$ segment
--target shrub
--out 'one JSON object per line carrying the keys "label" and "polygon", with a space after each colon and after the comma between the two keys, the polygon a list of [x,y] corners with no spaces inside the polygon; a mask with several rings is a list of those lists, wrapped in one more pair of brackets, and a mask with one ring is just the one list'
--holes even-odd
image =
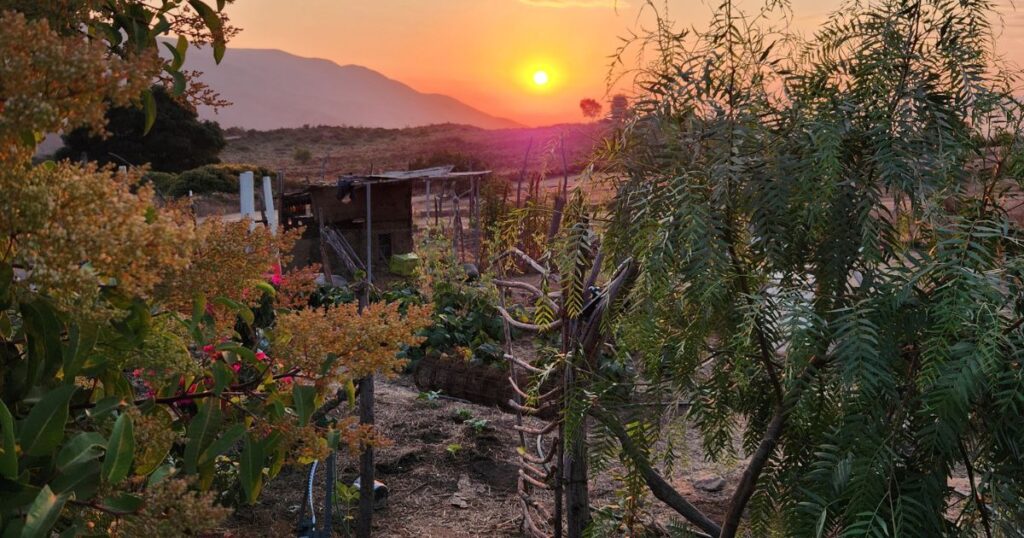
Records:
{"label": "shrub", "polygon": [[297,162],[303,164],[307,163],[312,159],[312,155],[309,149],[303,148],[297,148],[293,154],[293,159]]}
{"label": "shrub", "polygon": [[253,165],[234,163],[207,165],[181,173],[168,194],[175,197],[187,196],[190,191],[195,194],[206,194],[219,192],[228,193],[237,193],[239,188],[239,175],[246,171],[253,171],[256,178],[258,190],[260,178],[275,175],[265,168]]}
{"label": "shrub", "polygon": [[143,175],[142,182],[152,184],[155,190],[160,194],[164,196],[173,196],[178,182],[178,174],[154,171],[149,171]]}

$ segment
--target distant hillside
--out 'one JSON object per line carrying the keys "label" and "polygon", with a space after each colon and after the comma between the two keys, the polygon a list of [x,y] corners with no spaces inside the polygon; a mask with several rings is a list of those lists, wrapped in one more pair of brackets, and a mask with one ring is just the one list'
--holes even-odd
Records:
{"label": "distant hillside", "polygon": [[280,50],[233,48],[228,50],[221,64],[217,65],[207,50],[189,49],[185,68],[201,70],[204,74],[202,80],[234,104],[215,113],[204,107],[199,108],[201,117],[217,121],[224,127],[239,127],[262,130],[310,125],[338,125],[372,127],[401,128],[443,123],[457,123],[492,129],[518,127],[518,123],[490,115],[445,95],[421,93],[406,85],[365,67],[350,65],[341,66],[329,60],[299,57]]}
{"label": "distant hillside", "polygon": [[[405,129],[318,127],[261,131],[231,129],[228,133],[228,145],[221,155],[224,162],[243,162],[261,165],[273,170],[284,170],[290,180],[319,179],[322,169],[328,180],[342,173],[358,173],[373,170],[405,170],[413,161],[429,159],[436,154],[460,155],[476,160],[499,174],[516,174],[522,167],[529,147],[528,172],[559,176],[563,171],[561,139],[565,141],[565,161],[570,172],[578,171],[586,164],[610,128],[610,124],[597,122],[585,124],[569,124],[538,128],[488,130],[462,125],[437,125]],[[296,159],[297,150],[308,150],[310,158],[304,162]]]}

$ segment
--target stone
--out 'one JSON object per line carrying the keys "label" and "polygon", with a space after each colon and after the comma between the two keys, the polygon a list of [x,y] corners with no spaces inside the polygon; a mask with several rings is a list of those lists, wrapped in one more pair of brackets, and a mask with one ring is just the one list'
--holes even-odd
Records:
{"label": "stone", "polygon": [[719,492],[724,488],[725,484],[724,478],[717,476],[705,476],[694,481],[694,487],[707,492]]}

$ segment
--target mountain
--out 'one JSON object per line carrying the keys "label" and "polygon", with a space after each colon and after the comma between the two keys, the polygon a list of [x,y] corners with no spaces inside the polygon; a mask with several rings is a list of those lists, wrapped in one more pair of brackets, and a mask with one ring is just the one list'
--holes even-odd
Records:
{"label": "mountain", "polygon": [[464,124],[491,129],[520,127],[516,122],[490,115],[446,95],[423,93],[368,68],[355,65],[340,65],[330,60],[300,57],[280,50],[229,48],[220,65],[215,64],[208,49],[189,48],[185,68],[203,71],[202,80],[234,105],[216,111],[202,106],[199,111],[201,118],[218,121],[224,127],[239,127],[262,130],[310,125],[336,125],[399,128],[444,123]]}

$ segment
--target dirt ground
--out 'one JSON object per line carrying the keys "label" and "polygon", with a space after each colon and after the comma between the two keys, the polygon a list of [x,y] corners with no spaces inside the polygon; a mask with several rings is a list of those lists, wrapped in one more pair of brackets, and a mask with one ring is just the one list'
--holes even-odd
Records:
{"label": "dirt ground", "polygon": [[[416,398],[420,394],[408,376],[389,381],[378,380],[376,391],[376,424],[394,443],[376,452],[377,477],[390,491],[387,506],[376,512],[373,523],[375,537],[520,537],[520,512],[515,493],[517,472],[515,447],[518,439],[511,427],[516,417],[500,410],[442,398],[431,401]],[[288,468],[266,487],[258,505],[240,509],[229,523],[226,536],[292,536],[305,486],[306,468]],[[705,462],[695,437],[687,432],[687,452],[672,478],[673,484],[709,516],[718,520],[739,472]],[[596,507],[615,503],[614,468],[596,477],[591,484],[591,503]],[[341,477],[350,483],[357,475],[357,461],[346,455],[338,460]],[[663,523],[667,522],[671,512],[651,498],[651,512]],[[487,422],[480,432],[463,422],[467,416]],[[706,483],[722,479],[718,488],[707,488]],[[337,526],[336,536],[344,536]]]}

